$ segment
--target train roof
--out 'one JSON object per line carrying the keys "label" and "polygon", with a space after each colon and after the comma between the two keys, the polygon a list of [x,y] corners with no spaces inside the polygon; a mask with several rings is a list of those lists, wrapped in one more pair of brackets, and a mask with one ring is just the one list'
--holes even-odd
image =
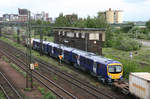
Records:
{"label": "train roof", "polygon": [[106,58],[102,56],[99,56],[93,53],[80,50],[76,49],[72,51],[72,52],[87,58],[92,60],[96,62],[101,62],[99,63],[106,64],[115,62],[120,63],[112,59]]}
{"label": "train roof", "polygon": [[103,64],[109,64],[107,63],[114,60],[107,58],[106,58],[102,56],[94,55],[96,56],[93,56],[90,58],[97,62],[99,62]]}
{"label": "train roof", "polygon": [[55,43],[51,42],[50,41],[48,45],[52,46],[53,47],[58,47],[59,45]]}
{"label": "train roof", "polygon": [[43,44],[49,44],[51,42],[45,41],[43,41]]}
{"label": "train roof", "polygon": [[64,50],[69,51],[69,52],[74,50],[74,48],[64,46],[60,47]]}
{"label": "train roof", "polygon": [[85,56],[83,57],[88,57],[88,58],[92,56],[92,55],[96,55],[94,53],[83,51],[78,49],[74,49],[72,52],[77,54],[80,55]]}
{"label": "train roof", "polygon": [[33,39],[33,41],[40,42],[40,39]]}

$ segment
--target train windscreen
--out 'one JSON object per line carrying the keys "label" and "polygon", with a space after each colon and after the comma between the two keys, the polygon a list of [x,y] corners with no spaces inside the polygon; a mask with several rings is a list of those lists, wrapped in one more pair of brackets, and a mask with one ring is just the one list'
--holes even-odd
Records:
{"label": "train windscreen", "polygon": [[108,67],[108,72],[111,73],[121,73],[122,69],[123,68],[119,65],[112,65]]}

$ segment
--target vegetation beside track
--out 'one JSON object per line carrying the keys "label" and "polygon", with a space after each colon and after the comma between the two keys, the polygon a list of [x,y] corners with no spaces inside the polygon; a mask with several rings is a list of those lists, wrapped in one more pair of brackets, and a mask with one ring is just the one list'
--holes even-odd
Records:
{"label": "vegetation beside track", "polygon": [[[73,69],[72,71],[72,67],[68,66],[70,65],[64,64],[62,62],[61,66],[57,60],[50,57],[45,56],[47,55],[40,56],[39,52],[32,50],[32,56],[34,56],[38,58],[46,61],[54,66],[58,67],[59,68],[65,72],[67,72],[73,74],[78,75],[78,74],[81,76],[78,77],[82,79],[87,79],[85,80],[89,82],[93,85],[99,87],[105,87],[101,85],[99,86],[97,86],[97,80],[96,83],[94,78],[93,80],[93,77],[86,73],[85,72],[83,76],[81,75],[80,75],[81,74],[84,72],[76,73]],[[25,47],[21,45],[16,43],[17,42],[12,42],[11,40],[7,38],[1,37],[0,40],[4,41],[17,48],[25,52],[26,50],[26,48]],[[58,78],[54,77],[54,80],[60,79],[57,77]],[[87,78],[88,75],[88,80]]]}
{"label": "vegetation beside track", "polygon": [[[124,68],[124,78],[125,78],[129,79],[128,78],[130,72],[150,72],[150,54],[149,52],[150,48],[144,46],[143,45],[141,49],[136,51],[132,51],[133,55],[133,57],[131,60],[129,57],[129,53],[131,52],[127,51],[118,50],[114,48],[103,48],[103,53],[105,57],[117,60],[123,64]],[[64,64],[61,64],[61,66],[59,66],[60,64],[55,59],[47,57],[46,55],[40,56],[40,54],[38,52],[34,51],[32,51],[32,55],[37,57],[38,58],[39,58],[48,62],[55,66],[56,66],[61,69],[69,73],[73,73],[74,71],[67,67],[66,66],[68,65]],[[11,41],[12,40],[6,39],[8,38],[1,37],[0,39],[24,51],[26,51],[26,48],[25,47],[21,45]],[[95,84],[91,83],[94,85],[97,85]],[[51,40],[53,40],[52,38]]]}
{"label": "vegetation beside track", "polygon": [[44,99],[56,99],[56,96],[52,93],[50,91],[46,91],[44,88],[38,87],[38,89],[43,96]]}
{"label": "vegetation beside track", "polygon": [[26,73],[19,68],[19,67],[12,63],[9,63],[9,59],[7,57],[3,56],[2,57],[3,61],[4,61],[10,64],[10,66],[20,73],[25,77],[26,77]]}
{"label": "vegetation beside track", "polygon": [[6,99],[4,94],[0,89],[0,99]]}
{"label": "vegetation beside track", "polygon": [[148,47],[143,46],[140,50],[134,51],[132,51],[133,55],[133,58],[132,59],[129,57],[130,53],[129,51],[125,51],[119,50],[112,48],[104,48],[103,51],[104,56],[112,59],[117,60],[123,64],[124,68],[124,77],[127,78],[128,78],[130,72],[150,72],[150,52],[149,54],[150,48]]}

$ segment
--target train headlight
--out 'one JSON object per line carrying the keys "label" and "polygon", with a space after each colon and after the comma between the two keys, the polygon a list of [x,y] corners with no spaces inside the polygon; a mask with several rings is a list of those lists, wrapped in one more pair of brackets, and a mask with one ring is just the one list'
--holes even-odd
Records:
{"label": "train headlight", "polygon": [[107,76],[110,78],[112,78],[112,76],[110,75]]}
{"label": "train headlight", "polygon": [[119,76],[121,79],[122,75],[122,74],[120,74]]}

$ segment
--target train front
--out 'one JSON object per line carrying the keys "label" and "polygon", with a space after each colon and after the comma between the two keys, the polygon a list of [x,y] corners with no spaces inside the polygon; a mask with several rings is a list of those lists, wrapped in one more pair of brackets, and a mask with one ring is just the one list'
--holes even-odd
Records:
{"label": "train front", "polygon": [[117,62],[112,62],[113,63],[109,63],[107,66],[107,70],[108,80],[109,82],[121,80],[123,79],[123,67],[121,63]]}

